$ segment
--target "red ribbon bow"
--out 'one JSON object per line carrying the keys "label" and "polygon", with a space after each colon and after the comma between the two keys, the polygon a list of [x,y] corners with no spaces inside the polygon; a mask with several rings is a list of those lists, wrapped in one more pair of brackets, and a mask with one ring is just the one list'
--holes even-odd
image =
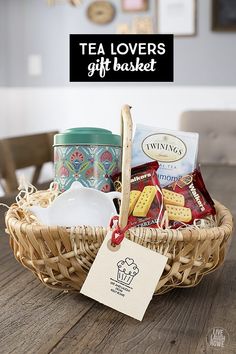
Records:
{"label": "red ribbon bow", "polygon": [[119,245],[121,243],[125,236],[125,233],[129,228],[128,224],[125,228],[121,229],[118,223],[119,219],[119,217],[117,216],[113,216],[110,222],[110,227],[111,229],[114,225],[114,221],[117,221],[117,224],[112,233],[111,242],[111,244],[115,246],[115,245]]}

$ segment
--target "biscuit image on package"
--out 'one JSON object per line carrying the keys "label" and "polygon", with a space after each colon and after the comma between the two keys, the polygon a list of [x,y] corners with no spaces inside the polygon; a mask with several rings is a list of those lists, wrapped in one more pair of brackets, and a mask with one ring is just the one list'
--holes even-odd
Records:
{"label": "biscuit image on package", "polygon": [[134,209],[135,206],[140,196],[141,192],[141,191],[136,190],[132,190],[130,193],[130,198],[129,211],[129,215],[131,214]]}
{"label": "biscuit image on package", "polygon": [[192,218],[192,216],[191,209],[189,208],[178,206],[177,206],[166,204],[166,209],[168,216],[169,220],[175,221],[186,222],[190,222]]}
{"label": "biscuit image on package", "polygon": [[164,201],[165,204],[169,204],[178,206],[182,206],[183,207],[185,203],[185,199],[183,195],[166,189],[162,189]]}
{"label": "biscuit image on package", "polygon": [[145,217],[147,214],[154,199],[156,194],[156,190],[155,186],[145,186],[137,202],[133,211],[133,216],[140,217]]}

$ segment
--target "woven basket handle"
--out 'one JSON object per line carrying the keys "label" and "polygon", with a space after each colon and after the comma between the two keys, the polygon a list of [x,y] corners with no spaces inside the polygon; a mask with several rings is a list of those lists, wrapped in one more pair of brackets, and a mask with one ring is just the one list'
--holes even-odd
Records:
{"label": "woven basket handle", "polygon": [[122,230],[127,224],[129,208],[130,192],[131,167],[132,141],[132,120],[130,111],[131,107],[128,105],[123,105],[121,113],[121,125],[122,147],[122,195],[120,211],[119,225]]}

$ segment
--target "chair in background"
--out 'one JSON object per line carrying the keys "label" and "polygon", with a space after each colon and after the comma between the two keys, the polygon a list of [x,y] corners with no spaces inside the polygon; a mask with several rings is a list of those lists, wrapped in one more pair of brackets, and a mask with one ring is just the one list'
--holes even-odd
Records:
{"label": "chair in background", "polygon": [[236,111],[212,111],[187,111],[183,113],[180,118],[180,129],[185,131],[199,132],[199,162],[206,164],[236,165]]}
{"label": "chair in background", "polygon": [[1,139],[0,142],[0,178],[4,181],[1,184],[3,189],[6,194],[11,194],[17,191],[18,185],[16,170],[24,168],[34,166],[35,168],[32,180],[32,185],[37,185],[41,170],[44,164],[53,160],[53,136],[58,132],[51,132],[31,135],[16,137]]}

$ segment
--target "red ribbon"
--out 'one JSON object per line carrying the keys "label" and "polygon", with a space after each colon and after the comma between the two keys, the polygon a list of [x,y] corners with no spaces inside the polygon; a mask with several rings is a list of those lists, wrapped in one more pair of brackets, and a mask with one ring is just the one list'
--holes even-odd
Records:
{"label": "red ribbon", "polygon": [[125,228],[121,229],[118,223],[119,219],[119,217],[117,216],[113,216],[110,222],[110,228],[112,228],[114,224],[114,221],[117,221],[117,225],[114,229],[112,233],[111,240],[111,244],[115,246],[115,245],[119,245],[121,243],[125,236],[125,233],[129,228],[128,224]]}

